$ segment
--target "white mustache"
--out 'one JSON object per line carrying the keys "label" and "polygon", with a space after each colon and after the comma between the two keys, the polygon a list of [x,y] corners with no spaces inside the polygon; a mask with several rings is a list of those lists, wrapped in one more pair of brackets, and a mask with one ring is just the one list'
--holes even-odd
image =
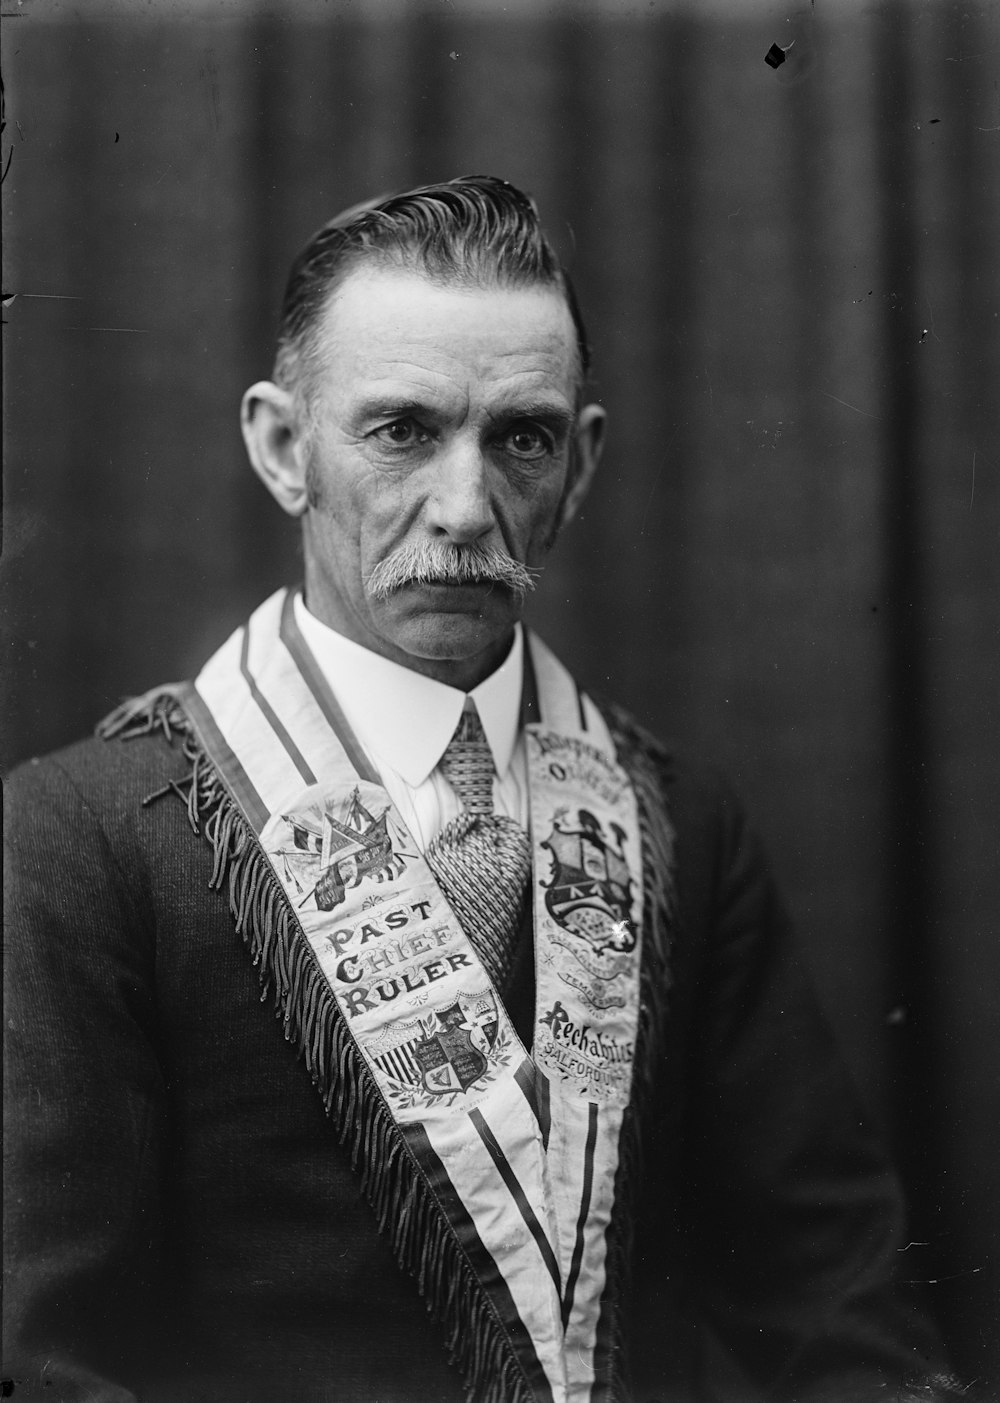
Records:
{"label": "white mustache", "polygon": [[367,591],[374,599],[383,600],[409,583],[430,583],[453,584],[486,583],[507,588],[521,600],[535,585],[535,577],[541,572],[529,569],[499,548],[475,543],[460,545],[444,542],[424,541],[400,546],[375,567],[366,580]]}

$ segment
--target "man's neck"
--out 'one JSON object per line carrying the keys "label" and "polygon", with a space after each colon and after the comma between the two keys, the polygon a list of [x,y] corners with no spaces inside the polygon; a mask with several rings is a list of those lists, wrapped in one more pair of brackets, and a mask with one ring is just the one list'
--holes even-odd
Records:
{"label": "man's neck", "polygon": [[376,762],[377,769],[385,763],[411,786],[419,785],[436,766],[457,725],[468,696],[474,700],[501,778],[509,767],[520,724],[524,670],[524,644],[516,629],[510,650],[495,670],[469,693],[433,679],[361,645],[323,623],[310,612],[300,596],[293,605],[303,640],[330,686],[355,736]]}

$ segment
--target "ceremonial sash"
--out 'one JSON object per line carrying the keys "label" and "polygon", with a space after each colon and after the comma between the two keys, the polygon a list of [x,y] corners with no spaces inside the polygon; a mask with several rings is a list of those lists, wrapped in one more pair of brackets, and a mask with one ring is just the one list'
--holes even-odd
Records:
{"label": "ceremonial sash", "polygon": [[[639,1018],[643,865],[636,797],[601,714],[537,638],[528,638],[525,675],[534,679],[537,703],[525,728],[532,850],[536,997],[533,1048],[525,1050],[481,961],[354,736],[296,626],[291,592],[280,591],[260,607],[175,697],[278,882],[282,901],[266,906],[257,957],[275,965],[286,995],[285,1021],[293,1020],[329,1107],[340,1076],[361,1088],[344,1113],[364,1127],[367,1175],[392,1174],[398,1214],[427,1200],[419,1229],[475,1282],[485,1319],[500,1332],[513,1359],[516,1396],[548,1403],[596,1403],[610,1397],[607,1311],[609,1227],[614,1209],[623,1115],[630,1099]],[[432,1261],[420,1277],[445,1313],[454,1293]],[[471,1384],[486,1391],[487,1358],[457,1346]]]}

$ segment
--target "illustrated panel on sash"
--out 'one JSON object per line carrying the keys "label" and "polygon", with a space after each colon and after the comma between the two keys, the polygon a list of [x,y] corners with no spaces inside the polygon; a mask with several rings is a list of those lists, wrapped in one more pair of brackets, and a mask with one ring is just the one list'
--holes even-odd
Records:
{"label": "illustrated panel on sash", "polygon": [[466,1112],[478,1106],[496,1078],[525,1058],[508,1017],[426,865],[392,811],[383,789],[358,781],[347,794],[314,785],[285,812],[274,815],[262,833],[263,842],[351,1030],[399,1122],[419,1120],[459,1102]]}
{"label": "illustrated panel on sash", "polygon": [[552,1215],[558,1226],[568,1400],[581,1403],[603,1396],[609,1380],[596,1374],[597,1333],[606,1282],[606,1236],[613,1212],[622,1115],[630,1097],[636,1033],[641,952],[642,873],[636,802],[628,776],[604,748],[572,733],[532,726],[526,733],[535,864],[536,1022],[533,1055],[539,1078],[548,1083],[548,1159]]}
{"label": "illustrated panel on sash", "polygon": [[561,1086],[588,1100],[622,1106],[628,1103],[632,1075],[640,961],[641,865],[635,798],[625,772],[601,750],[578,737],[532,727],[526,733],[534,842],[542,857],[535,863],[538,1017],[533,1051],[537,1066]]}

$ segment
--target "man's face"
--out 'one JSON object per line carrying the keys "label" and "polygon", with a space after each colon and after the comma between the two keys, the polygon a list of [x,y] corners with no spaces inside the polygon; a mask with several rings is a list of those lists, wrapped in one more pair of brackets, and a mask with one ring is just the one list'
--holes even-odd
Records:
{"label": "man's face", "polygon": [[552,288],[465,289],[446,286],[411,271],[362,268],[351,273],[332,296],[321,325],[321,367],[313,386],[313,431],[308,447],[309,502],[304,521],[307,603],[316,616],[365,647],[459,685],[471,685],[501,660],[522,606],[516,591],[491,583],[407,583],[381,597],[367,586],[374,569],[402,547],[436,544],[495,547],[530,569],[540,566],[559,526],[574,457],[578,371],[574,327],[563,297]]}

